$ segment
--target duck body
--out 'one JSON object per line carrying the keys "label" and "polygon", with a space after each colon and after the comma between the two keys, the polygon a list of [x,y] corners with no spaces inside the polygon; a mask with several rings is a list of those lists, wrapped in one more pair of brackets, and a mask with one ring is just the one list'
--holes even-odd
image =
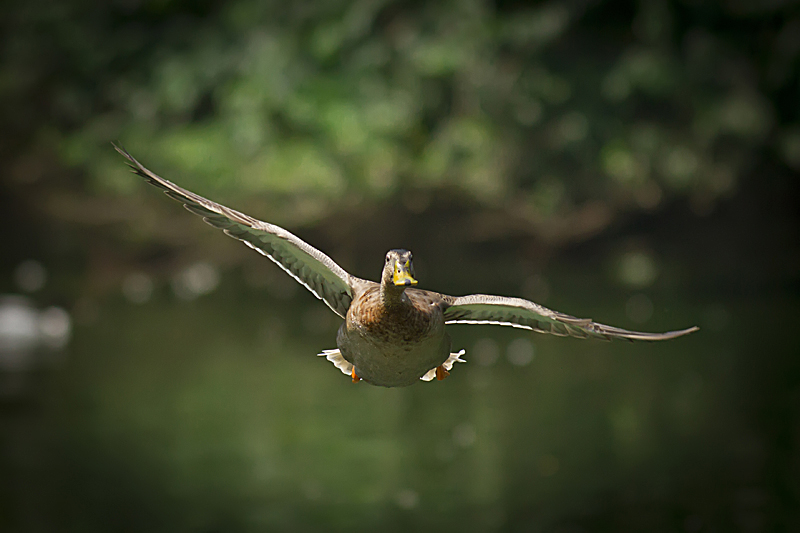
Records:
{"label": "duck body", "polygon": [[431,296],[435,293],[411,288],[403,290],[392,285],[382,285],[371,283],[356,293],[345,318],[338,331],[337,344],[343,358],[353,365],[355,374],[370,384],[388,387],[406,386],[417,383],[425,374],[446,362],[450,356],[451,340],[444,327],[444,319],[437,300]]}

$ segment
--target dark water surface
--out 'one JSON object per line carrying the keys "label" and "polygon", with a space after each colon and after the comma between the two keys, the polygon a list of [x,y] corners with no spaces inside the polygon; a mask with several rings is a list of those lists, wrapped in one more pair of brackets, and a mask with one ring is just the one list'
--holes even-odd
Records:
{"label": "dark water surface", "polygon": [[468,363],[457,366],[448,379],[396,390],[353,383],[316,352],[333,347],[338,318],[305,292],[285,301],[244,287],[230,275],[215,294],[182,302],[163,290],[140,306],[112,296],[77,323],[64,364],[56,371],[39,376],[29,398],[4,406],[2,419],[7,437],[2,465],[13,522],[19,531],[456,531],[575,531],[614,530],[685,531],[761,531],[789,523],[783,514],[793,491],[792,437],[782,425],[793,416],[783,399],[781,366],[798,342],[772,339],[753,328],[754,317],[771,316],[774,330],[792,330],[796,301],[747,297],[720,301],[667,291],[647,293],[653,317],[641,324],[631,321],[628,294],[596,278],[552,277],[548,306],[621,326],[661,331],[699,324],[702,332],[672,342],[641,344],[563,339],[492,326],[453,326],[454,349],[466,348]]}

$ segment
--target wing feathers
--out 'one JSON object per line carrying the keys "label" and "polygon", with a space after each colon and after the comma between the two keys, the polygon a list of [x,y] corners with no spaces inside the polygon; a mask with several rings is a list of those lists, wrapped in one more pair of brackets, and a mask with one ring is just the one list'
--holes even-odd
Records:
{"label": "wing feathers", "polygon": [[283,228],[261,221],[212,201],[180,187],[148,170],[122,148],[114,145],[115,149],[128,160],[128,164],[134,172],[165,192],[170,197],[182,203],[187,210],[203,218],[205,222],[221,230],[227,235],[240,240],[274,262],[318,298],[324,302],[343,319],[352,300],[352,283],[358,280],[345,271],[326,255],[306,243]]}
{"label": "wing feathers", "polygon": [[631,340],[645,340],[650,341],[672,339],[698,330],[697,327],[663,333],[650,333],[627,330],[594,322],[590,319],[584,319],[551,310],[524,299],[487,295],[473,295],[458,297],[442,295],[445,320],[445,324],[488,324],[508,326],[561,336],[570,336],[578,338],[594,337],[609,340],[616,338]]}

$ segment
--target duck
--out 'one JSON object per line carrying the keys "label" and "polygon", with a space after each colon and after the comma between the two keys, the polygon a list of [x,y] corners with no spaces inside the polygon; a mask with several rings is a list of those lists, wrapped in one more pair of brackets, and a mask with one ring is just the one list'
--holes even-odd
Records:
{"label": "duck", "polygon": [[565,337],[654,341],[673,339],[697,331],[697,326],[661,333],[638,332],[611,326],[552,310],[526,299],[484,294],[453,296],[418,288],[414,270],[412,253],[404,248],[387,251],[379,282],[362,279],[350,274],[325,254],[283,228],[260,220],[205,198],[151,172],[122,147],[113,143],[114,148],[125,158],[132,171],[183,204],[186,209],[269,259],[326,305],[343,321],[336,335],[337,348],[322,350],[318,355],[327,359],[355,383],[362,381],[381,387],[404,387],[423,381],[444,380],[456,364],[465,362],[465,349],[452,353],[451,338],[445,326],[456,324],[485,324],[505,326]]}

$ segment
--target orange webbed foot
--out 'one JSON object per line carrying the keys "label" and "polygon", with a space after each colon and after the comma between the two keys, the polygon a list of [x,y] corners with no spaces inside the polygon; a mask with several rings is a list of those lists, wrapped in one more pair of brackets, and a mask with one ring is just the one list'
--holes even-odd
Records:
{"label": "orange webbed foot", "polygon": [[440,381],[444,379],[451,374],[444,368],[445,367],[441,365],[436,368],[436,379]]}
{"label": "orange webbed foot", "polygon": [[355,367],[354,366],[351,372],[352,383],[358,383],[361,379],[361,378],[357,376],[355,369]]}

